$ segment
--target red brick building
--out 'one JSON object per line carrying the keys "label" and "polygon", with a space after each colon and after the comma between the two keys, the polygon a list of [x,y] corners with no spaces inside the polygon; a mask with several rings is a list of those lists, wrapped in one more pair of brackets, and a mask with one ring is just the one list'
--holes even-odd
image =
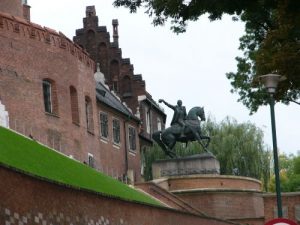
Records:
{"label": "red brick building", "polygon": [[33,138],[67,155],[96,168],[111,176],[121,179],[126,178],[129,174],[131,180],[141,180],[141,165],[139,137],[140,121],[124,104],[103,85],[95,82],[94,76],[95,70],[95,64],[86,51],[63,35],[49,28],[43,27],[30,21],[30,7],[22,4],[20,0],[3,0],[0,4],[0,43],[1,47],[0,56],[0,99],[9,115],[10,128]]}
{"label": "red brick building", "polygon": [[98,26],[98,17],[94,6],[88,6],[86,9],[86,16],[83,20],[83,28],[76,30],[76,35],[73,39],[75,43],[76,43],[87,51],[95,62],[100,64],[100,70],[104,73],[106,84],[120,97],[121,101],[126,103],[131,108],[133,113],[141,119],[141,129],[139,134],[142,153],[147,147],[152,145],[152,140],[151,136],[154,131],[165,129],[166,115],[161,107],[153,100],[151,95],[146,90],[146,84],[141,75],[134,74],[134,68],[129,58],[123,58],[121,49],[119,46],[118,20],[112,20],[113,34],[113,42],[110,41],[110,35],[105,26]]}

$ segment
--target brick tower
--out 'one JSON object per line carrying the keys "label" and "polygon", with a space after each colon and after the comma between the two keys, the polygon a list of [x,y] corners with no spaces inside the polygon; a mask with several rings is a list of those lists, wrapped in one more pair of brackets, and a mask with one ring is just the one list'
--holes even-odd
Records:
{"label": "brick tower", "polygon": [[165,124],[166,116],[164,112],[152,98],[152,97],[146,90],[146,84],[141,75],[139,74],[134,74],[134,68],[129,58],[123,58],[121,49],[119,46],[119,35],[118,28],[119,24],[117,19],[112,19],[112,41],[110,41],[110,35],[105,26],[98,26],[98,17],[96,14],[95,6],[86,6],[86,16],[83,20],[83,29],[76,29],[76,35],[72,40],[87,51],[95,62],[100,64],[100,71],[104,74],[106,84],[120,97],[121,101],[126,103],[133,113],[141,119],[142,123],[140,136],[145,144],[146,145],[152,145],[152,140],[151,135],[153,131],[164,128]]}
{"label": "brick tower", "polygon": [[21,0],[1,0],[0,3],[0,11],[3,12],[7,13],[11,15],[19,17],[23,17],[23,5]]}

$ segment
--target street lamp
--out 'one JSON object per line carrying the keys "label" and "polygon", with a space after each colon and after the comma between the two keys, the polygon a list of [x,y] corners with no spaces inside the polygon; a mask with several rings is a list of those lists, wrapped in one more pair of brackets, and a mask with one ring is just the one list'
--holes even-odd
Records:
{"label": "street lamp", "polygon": [[263,75],[259,77],[259,78],[261,82],[265,87],[270,95],[270,102],[271,122],[272,130],[273,150],[274,165],[275,179],[276,190],[277,200],[277,206],[278,218],[282,218],[282,207],[281,192],[280,187],[279,166],[278,159],[277,142],[276,133],[275,116],[274,107],[275,103],[274,99],[274,95],[279,82],[285,79],[283,76],[275,74],[266,74],[268,75]]}

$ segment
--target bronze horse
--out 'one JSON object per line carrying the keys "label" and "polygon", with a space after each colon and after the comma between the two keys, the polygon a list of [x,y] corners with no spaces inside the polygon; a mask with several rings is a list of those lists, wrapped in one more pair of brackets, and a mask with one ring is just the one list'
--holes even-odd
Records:
{"label": "bronze horse", "polygon": [[[205,121],[205,115],[203,107],[193,107],[188,113],[185,121],[184,136],[180,137],[182,127],[178,124],[173,125],[170,127],[162,131],[157,131],[152,134],[152,137],[158,144],[166,154],[172,158],[176,157],[176,153],[173,151],[174,145],[175,147],[176,142],[180,142],[187,143],[193,141],[198,141],[205,151],[207,152],[207,148],[210,142],[210,137],[201,135],[200,119],[199,121],[198,117],[200,117],[201,121]],[[205,146],[202,142],[203,139],[207,140]]]}

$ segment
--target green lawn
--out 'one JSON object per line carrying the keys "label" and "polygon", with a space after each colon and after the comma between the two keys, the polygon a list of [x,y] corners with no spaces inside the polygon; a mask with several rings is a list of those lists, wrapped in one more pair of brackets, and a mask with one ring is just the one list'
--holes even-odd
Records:
{"label": "green lawn", "polygon": [[160,205],[157,201],[142,193],[131,188],[126,185],[92,169],[85,165],[60,154],[46,147],[39,144],[35,141],[28,139],[0,126],[0,163],[12,167],[30,174],[49,179],[57,182],[102,193],[106,195],[117,197],[125,200],[134,201],[156,205]]}

